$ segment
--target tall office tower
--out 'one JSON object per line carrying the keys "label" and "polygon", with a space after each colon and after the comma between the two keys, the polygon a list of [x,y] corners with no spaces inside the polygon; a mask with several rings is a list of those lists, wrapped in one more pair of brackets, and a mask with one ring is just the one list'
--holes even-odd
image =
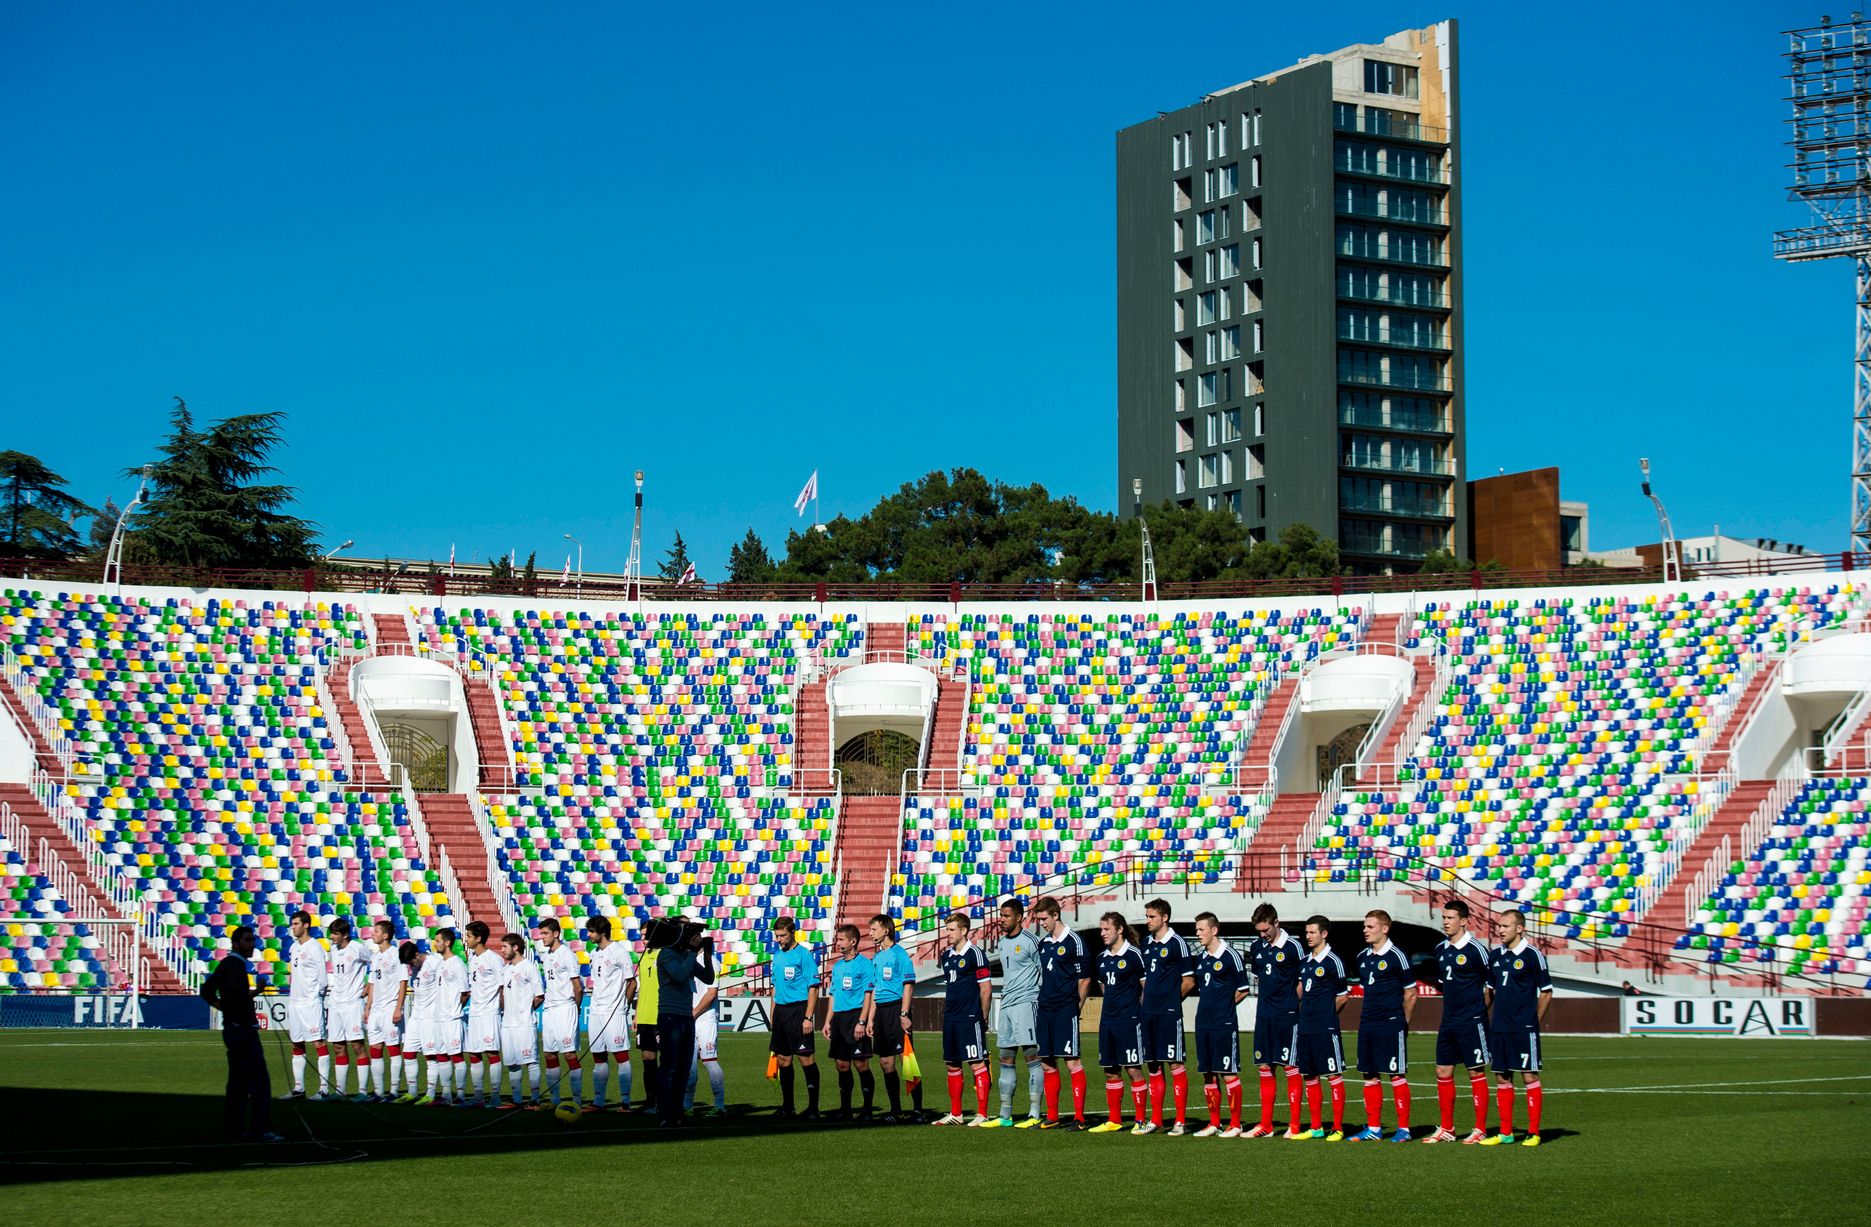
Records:
{"label": "tall office tower", "polygon": [[1142,479],[1144,501],[1233,509],[1256,541],[1274,539],[1288,524],[1305,523],[1338,540],[1344,561],[1359,572],[1411,571],[1431,551],[1468,552],[1466,509],[1460,473],[1464,434],[1456,26],[1453,20],[1340,50],[1218,92],[1118,133],[1118,507],[1130,510],[1132,479]]}

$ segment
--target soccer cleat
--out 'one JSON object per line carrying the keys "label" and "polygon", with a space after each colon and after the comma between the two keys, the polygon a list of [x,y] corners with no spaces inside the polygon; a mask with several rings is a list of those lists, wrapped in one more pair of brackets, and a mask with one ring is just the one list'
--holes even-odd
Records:
{"label": "soccer cleat", "polygon": [[1507,1145],[1513,1145],[1517,1141],[1512,1133],[1501,1133],[1483,1139],[1479,1144],[1484,1146]]}
{"label": "soccer cleat", "polygon": [[1393,1143],[1407,1143],[1412,1141],[1412,1135],[1408,1129],[1398,1128],[1389,1140]]}
{"label": "soccer cleat", "polygon": [[932,1122],[932,1126],[957,1126],[966,1124],[962,1116],[954,1113],[947,1113]]}
{"label": "soccer cleat", "polygon": [[517,1101],[502,1101],[495,1105],[496,1110],[504,1111],[522,1110],[523,1104]]}
{"label": "soccer cleat", "polygon": [[1142,1122],[1133,1126],[1130,1131],[1133,1136],[1141,1136],[1151,1134],[1157,1132],[1162,1127],[1153,1123],[1146,1122]]}
{"label": "soccer cleat", "polygon": [[[1345,1133],[1341,1130],[1335,1130],[1324,1134],[1324,1140],[1328,1142],[1340,1142],[1345,1140]],[[1316,1137],[1318,1131],[1314,1131]]]}
{"label": "soccer cleat", "polygon": [[1247,1131],[1236,1131],[1239,1136],[1249,1139],[1266,1138],[1278,1136],[1278,1132],[1274,1129],[1261,1126],[1257,1124]]}
{"label": "soccer cleat", "polygon": [[999,1127],[999,1121],[994,1118],[989,1118],[984,1115],[978,1114],[967,1121],[967,1126],[975,1128],[988,1128]]}
{"label": "soccer cleat", "polygon": [[1211,1123],[1193,1134],[1194,1137],[1200,1138],[1213,1137],[1219,1135],[1221,1131],[1217,1126]]}
{"label": "soccer cleat", "polygon": [[375,1096],[365,1093],[358,1093],[350,1097],[350,1102],[355,1103],[362,1104],[375,1102]]}
{"label": "soccer cleat", "polygon": [[419,1101],[419,1097],[414,1092],[407,1092],[395,1098],[394,1102],[398,1104],[412,1104]]}
{"label": "soccer cleat", "polygon": [[302,1088],[296,1088],[278,1098],[285,1100],[305,1099],[306,1095]]}
{"label": "soccer cleat", "polygon": [[1425,1144],[1451,1143],[1459,1140],[1452,1131],[1439,1128],[1421,1141]]}
{"label": "soccer cleat", "polygon": [[433,1098],[428,1102],[428,1106],[443,1108],[449,1108],[457,1106],[452,1100],[445,1098]]}
{"label": "soccer cleat", "polygon": [[1284,1135],[1285,1140],[1310,1140],[1315,1136],[1313,1132],[1301,1129],[1297,1130],[1289,1128]]}
{"label": "soccer cleat", "polygon": [[1460,1140],[1465,1144],[1479,1144],[1485,1142],[1488,1136],[1484,1130],[1476,1128]]}
{"label": "soccer cleat", "polygon": [[1184,1122],[1176,1121],[1167,1130],[1167,1136],[1183,1136],[1189,1132]]}
{"label": "soccer cleat", "polygon": [[1091,1127],[1086,1120],[1081,1117],[1075,1117],[1071,1121],[1066,1122],[1066,1126],[1070,1131],[1079,1132],[1089,1132]]}
{"label": "soccer cleat", "polygon": [[1521,1140],[1520,1145],[1528,1147],[1538,1147],[1541,1143],[1541,1135],[1534,1133],[1530,1133]]}
{"label": "soccer cleat", "polygon": [[458,1108],[477,1108],[482,1106],[482,1099],[478,1096],[467,1098],[459,1099],[452,1105]]}
{"label": "soccer cleat", "polygon": [[1231,1126],[1220,1131],[1219,1136],[1225,1139],[1232,1138],[1237,1138],[1242,1136],[1242,1132],[1237,1126]]}
{"label": "soccer cleat", "polygon": [[[548,1105],[539,1100],[534,1100],[524,1106],[530,1111],[537,1112],[547,1110]],[[555,1112],[558,1110],[558,1105],[551,1105],[551,1110]]]}
{"label": "soccer cleat", "polygon": [[1372,1126],[1367,1126],[1366,1128],[1352,1135],[1348,1140],[1352,1142],[1375,1141],[1385,1140],[1380,1130]]}
{"label": "soccer cleat", "polygon": [[703,1119],[725,1119],[730,1115],[725,1107],[716,1107],[709,1109],[702,1114]]}
{"label": "soccer cleat", "polygon": [[1107,1120],[1099,1124],[1091,1127],[1086,1131],[1093,1133],[1112,1133],[1119,1132],[1124,1128],[1120,1121],[1114,1120]]}
{"label": "soccer cleat", "polygon": [[1039,1127],[1044,1127],[1045,1121],[1040,1117],[1035,1116],[1022,1119],[1013,1126],[1019,1129],[1027,1129]]}

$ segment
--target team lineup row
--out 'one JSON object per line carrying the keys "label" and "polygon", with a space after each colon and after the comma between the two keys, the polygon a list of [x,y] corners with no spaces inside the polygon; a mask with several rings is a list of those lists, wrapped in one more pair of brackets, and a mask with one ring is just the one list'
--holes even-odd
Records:
{"label": "team lineup row", "polygon": [[[1100,917],[1097,955],[1063,919],[1058,901],[1042,897],[1030,909],[1012,899],[999,908],[998,1113],[990,1114],[991,963],[959,912],[944,923],[942,1048],[950,1107],[934,1124],[1120,1131],[1129,1098],[1132,1134],[1189,1132],[1183,1000],[1195,997],[1195,1054],[1209,1115],[1196,1137],[1273,1137],[1277,1083],[1284,1075],[1288,1140],[1344,1140],[1345,1063],[1339,1017],[1355,982],[1363,993],[1355,1066],[1363,1076],[1367,1125],[1348,1140],[1384,1140],[1380,1118],[1388,1080],[1398,1142],[1411,1140],[1406,1040],[1418,992],[1409,960],[1389,939],[1390,916],[1370,911],[1352,971],[1330,947],[1327,917],[1309,917],[1301,941],[1284,931],[1272,905],[1259,905],[1246,957],[1222,939],[1213,913],[1197,916],[1193,944],[1173,930],[1167,901],[1146,904],[1143,937],[1116,911]],[[556,919],[539,922],[537,961],[520,934],[506,934],[494,950],[484,923],[467,925],[465,965],[445,928],[425,952],[379,921],[366,951],[342,917],[332,922],[330,950],[312,937],[309,914],[293,920],[288,1007],[294,1096],[304,1093],[308,1045],[317,1048],[317,1095],[343,1095],[348,1065],[357,1068],[357,1098],[474,1106],[543,1106],[542,1089],[559,1113],[629,1108],[633,1041],[663,1124],[678,1124],[705,1068],[719,1114],[725,1110],[725,1081],[716,1053],[716,991],[708,940],[692,925],[686,943],[652,939],[637,958],[602,916],[585,922],[591,973],[588,1031],[594,1098],[584,1100],[578,1035],[585,980]],[[825,970],[787,916],[775,920],[769,1074],[779,1081],[782,1117],[819,1117],[816,1035],[821,996],[829,998],[828,1053],[838,1072],[841,1116],[874,1117],[876,1059],[889,1103],[880,1121],[923,1120],[911,1025],[915,970],[887,915],[871,919],[872,955],[860,954],[857,926],[839,926]],[[1548,969],[1517,912],[1503,913],[1492,949],[1469,931],[1470,909],[1455,899],[1446,904],[1435,958],[1443,1011],[1435,1043],[1440,1124],[1423,1142],[1454,1142],[1455,1070],[1468,1070],[1475,1111],[1469,1144],[1540,1143],[1540,1024],[1553,994]],[[1097,1045],[1109,1112],[1091,1122],[1079,1024],[1094,979],[1103,993]],[[1259,1122],[1243,1130],[1239,1005],[1257,987],[1252,1063],[1259,1073]],[[1019,1059],[1027,1061],[1029,1116],[1017,1122],[1013,1113]],[[1516,1080],[1527,1093],[1527,1131],[1515,1135]],[[1487,1133],[1490,1068],[1501,1129]],[[977,1113],[964,1115],[964,1088],[972,1074]],[[797,1111],[795,1066],[805,1082],[807,1108]],[[606,1103],[614,1065],[621,1096]],[[501,1066],[508,1070],[509,1098],[500,1097]],[[418,1091],[419,1057],[428,1086]]]}

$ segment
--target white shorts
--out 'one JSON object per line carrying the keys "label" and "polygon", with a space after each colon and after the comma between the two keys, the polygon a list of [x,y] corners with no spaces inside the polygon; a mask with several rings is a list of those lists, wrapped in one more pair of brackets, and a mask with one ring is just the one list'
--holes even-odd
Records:
{"label": "white shorts", "polygon": [[289,998],[287,1018],[290,1038],[293,1043],[298,1044],[322,1042],[325,1037],[325,1019],[324,1006],[321,999],[314,997],[305,999]]}
{"label": "white shorts", "polygon": [[427,1021],[424,1052],[431,1057],[448,1057],[459,1056],[463,1050],[463,1021],[458,1017],[432,1018]]}
{"label": "white shorts", "polygon": [[697,1059],[710,1061],[715,1060],[717,1056],[718,1017],[716,1012],[711,1009],[695,1019],[694,1025],[696,1045]]}
{"label": "white shorts", "polygon": [[403,1024],[393,1021],[394,1013],[393,1009],[385,1011],[373,1011],[367,1019],[367,1038],[370,1045],[382,1047],[401,1045],[403,1040]]}
{"label": "white shorts", "polygon": [[362,1042],[365,1038],[363,1002],[359,999],[348,1002],[328,1002],[326,1014],[326,1037],[333,1042]]}
{"label": "white shorts", "polygon": [[463,1042],[464,1051],[473,1054],[499,1051],[500,1045],[500,1027],[501,1015],[497,1010],[483,1013],[470,1012],[467,1019],[466,1032]]}
{"label": "white shorts", "polygon": [[540,1013],[541,1051],[545,1053],[559,1054],[576,1052],[578,1047],[578,1006],[568,1002],[544,1007]]}
{"label": "white shorts", "polygon": [[592,1053],[612,1054],[627,1060],[631,1047],[632,1027],[632,1011],[628,1003],[621,1002],[614,1007],[600,1007],[595,1001],[590,1008],[587,1021],[589,1048]]}
{"label": "white shorts", "polygon": [[529,1025],[524,1029],[503,1027],[500,1031],[500,1049],[503,1062],[510,1066],[532,1065],[537,1059],[537,1036]]}
{"label": "white shorts", "polygon": [[431,1022],[426,1016],[419,1014],[406,1014],[402,1047],[404,1054],[411,1056],[429,1051]]}

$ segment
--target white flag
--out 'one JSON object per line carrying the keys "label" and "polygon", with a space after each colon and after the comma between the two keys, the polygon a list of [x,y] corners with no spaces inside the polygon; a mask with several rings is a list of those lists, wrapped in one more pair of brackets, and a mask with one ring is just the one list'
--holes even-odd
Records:
{"label": "white flag", "polygon": [[685,568],[678,581],[678,586],[682,586],[695,583],[697,579],[696,571],[692,560]]}
{"label": "white flag", "polygon": [[804,515],[808,504],[819,498],[817,485],[818,475],[815,469],[795,501],[795,509],[798,514]]}
{"label": "white flag", "polygon": [[449,565],[452,569],[455,564],[456,558],[456,547],[454,543],[451,543],[451,550],[449,560]]}
{"label": "white flag", "polygon": [[562,574],[562,583],[569,582],[571,577],[571,556],[567,554],[564,567]]}

